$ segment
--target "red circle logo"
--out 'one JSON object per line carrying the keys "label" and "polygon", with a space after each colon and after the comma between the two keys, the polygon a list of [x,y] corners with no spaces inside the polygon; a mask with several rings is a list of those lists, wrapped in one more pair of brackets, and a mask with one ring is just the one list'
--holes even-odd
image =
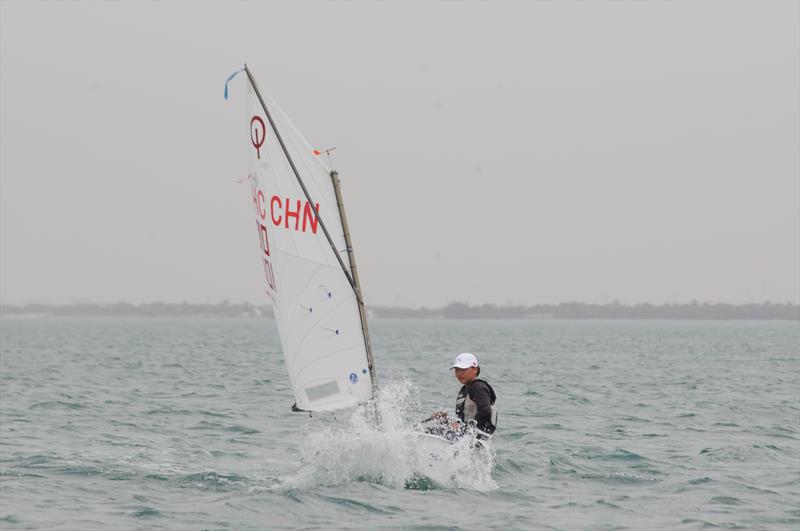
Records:
{"label": "red circle logo", "polygon": [[256,115],[251,119],[250,128],[252,146],[256,147],[258,160],[260,158],[260,148],[264,143],[266,135],[266,129],[264,121],[260,116]]}

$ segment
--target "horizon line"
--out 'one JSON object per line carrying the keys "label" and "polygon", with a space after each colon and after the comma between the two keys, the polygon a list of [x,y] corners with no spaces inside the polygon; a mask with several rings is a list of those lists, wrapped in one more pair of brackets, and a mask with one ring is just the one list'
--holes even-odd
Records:
{"label": "horizon line", "polygon": [[[579,304],[599,306],[638,306],[647,305],[656,306],[679,305],[725,305],[736,306],[759,305],[783,305],[800,306],[800,301],[785,300],[781,301],[768,299],[763,301],[735,302],[715,301],[694,299],[678,302],[655,302],[643,301],[631,303],[622,301],[617,299],[606,302],[589,302],[575,299],[558,302],[519,303],[493,303],[489,302],[475,303],[460,301],[451,301],[443,305],[394,305],[375,303],[366,306],[389,308],[406,309],[430,309],[445,308],[452,305],[464,305],[472,307],[493,306],[502,308],[538,306],[557,306],[567,304]],[[0,306],[41,306],[56,307],[86,305],[97,306],[111,306],[118,305],[143,306],[159,304],[164,305],[213,306],[234,306],[238,305],[263,306],[272,306],[271,302],[256,303],[249,301],[231,301],[226,299],[216,302],[163,301],[137,302],[122,301],[108,302],[82,301],[66,302],[32,302],[16,303],[0,302]]]}

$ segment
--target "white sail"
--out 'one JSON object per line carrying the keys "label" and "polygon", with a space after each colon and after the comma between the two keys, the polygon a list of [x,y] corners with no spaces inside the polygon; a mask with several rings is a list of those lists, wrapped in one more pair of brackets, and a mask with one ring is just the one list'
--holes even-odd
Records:
{"label": "white sail", "polygon": [[365,338],[359,313],[359,304],[352,286],[324,233],[320,220],[324,223],[336,249],[343,253],[345,268],[350,272],[346,257],[346,245],[330,172],[317,152],[312,149],[271,97],[259,87],[259,91],[289,154],[319,214],[318,220],[300,185],[287,157],[252,85],[249,81],[249,110],[246,125],[250,131],[249,141],[251,194],[256,220],[260,257],[265,273],[265,291],[272,301],[286,365],[297,408],[309,411],[325,411],[353,406],[372,397],[372,383]]}

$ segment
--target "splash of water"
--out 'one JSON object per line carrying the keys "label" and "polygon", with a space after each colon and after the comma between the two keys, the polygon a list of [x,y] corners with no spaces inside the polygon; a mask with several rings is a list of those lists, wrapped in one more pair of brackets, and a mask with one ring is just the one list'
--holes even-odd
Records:
{"label": "splash of water", "polygon": [[309,435],[301,446],[301,469],[283,481],[283,487],[298,488],[319,485],[335,485],[353,481],[368,481],[396,488],[408,488],[426,490],[437,488],[461,488],[485,491],[496,489],[497,485],[491,475],[495,459],[492,447],[476,443],[474,435],[468,435],[451,444],[437,437],[425,435],[418,426],[417,403],[411,396],[413,386],[406,380],[383,387],[375,400],[356,409],[348,421],[340,425],[320,430]]}

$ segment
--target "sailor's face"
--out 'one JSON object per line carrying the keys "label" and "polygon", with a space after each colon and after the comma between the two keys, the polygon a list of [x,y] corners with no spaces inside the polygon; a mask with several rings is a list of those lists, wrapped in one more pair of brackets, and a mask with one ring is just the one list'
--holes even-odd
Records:
{"label": "sailor's face", "polygon": [[464,369],[456,367],[454,371],[456,377],[461,384],[466,384],[472,382],[477,376],[477,367],[472,367]]}

